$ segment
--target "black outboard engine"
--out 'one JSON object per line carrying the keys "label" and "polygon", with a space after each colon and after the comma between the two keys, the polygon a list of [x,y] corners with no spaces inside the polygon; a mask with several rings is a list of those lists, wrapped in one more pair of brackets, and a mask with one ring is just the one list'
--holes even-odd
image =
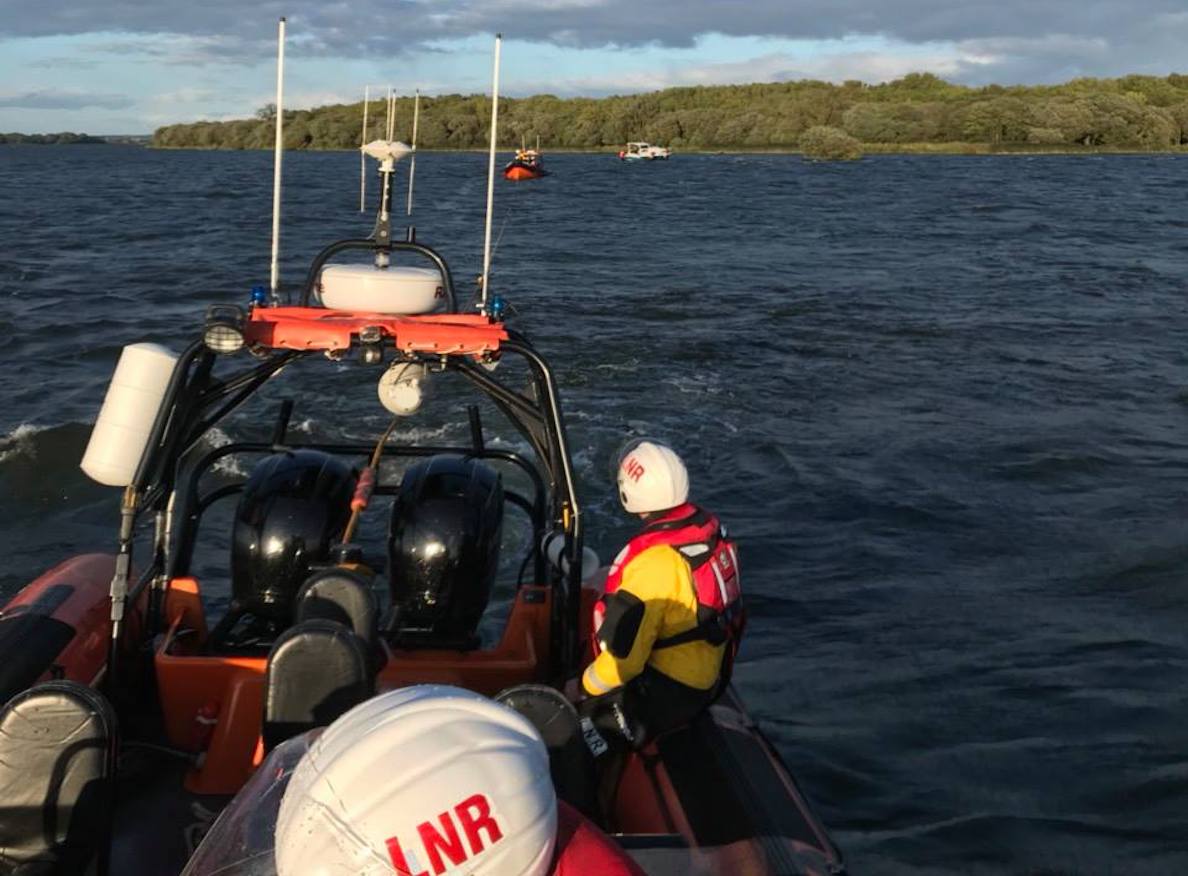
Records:
{"label": "black outboard engine", "polygon": [[467,648],[477,644],[475,633],[490,596],[498,567],[503,515],[503,490],[499,473],[478,461],[455,456],[436,456],[413,465],[405,473],[393,505],[388,544],[390,585],[395,616],[393,625],[401,644]]}
{"label": "black outboard engine", "polygon": [[329,561],[331,546],[341,538],[350,515],[350,504],[356,484],[356,474],[345,461],[320,451],[302,450],[277,453],[256,465],[244,487],[235,516],[231,556],[233,604],[231,614],[248,614],[282,628],[292,623],[295,597],[314,565]]}

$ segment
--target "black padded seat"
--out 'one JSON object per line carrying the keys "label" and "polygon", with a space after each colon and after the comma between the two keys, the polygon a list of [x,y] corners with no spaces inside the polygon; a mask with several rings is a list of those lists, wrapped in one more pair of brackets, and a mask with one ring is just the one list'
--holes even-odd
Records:
{"label": "black padded seat", "polygon": [[99,873],[105,873],[109,854],[118,740],[117,718],[111,706],[98,691],[72,681],[49,681],[33,686],[10,699],[0,712],[0,874],[51,876],[82,873],[94,862]]}
{"label": "black padded seat", "polygon": [[366,578],[359,574],[343,568],[333,568],[318,571],[311,575],[301,587],[296,600],[296,622],[300,623],[311,619],[324,619],[338,622],[350,629],[371,647],[377,641],[378,611],[376,596]]}
{"label": "black padded seat", "polygon": [[297,624],[280,635],[269,652],[265,674],[264,707],[262,734],[265,748],[270,750],[282,741],[310,729],[327,725],[355,705],[371,697],[375,690],[375,677],[366,644],[343,624],[324,619],[313,619]]}

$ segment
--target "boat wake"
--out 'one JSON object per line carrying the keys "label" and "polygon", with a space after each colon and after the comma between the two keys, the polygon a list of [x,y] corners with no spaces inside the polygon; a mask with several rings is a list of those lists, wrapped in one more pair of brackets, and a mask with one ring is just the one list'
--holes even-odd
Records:
{"label": "boat wake", "polygon": [[9,433],[0,439],[0,464],[22,457],[32,460],[36,455],[36,445],[33,437],[47,428],[30,423],[22,423]]}

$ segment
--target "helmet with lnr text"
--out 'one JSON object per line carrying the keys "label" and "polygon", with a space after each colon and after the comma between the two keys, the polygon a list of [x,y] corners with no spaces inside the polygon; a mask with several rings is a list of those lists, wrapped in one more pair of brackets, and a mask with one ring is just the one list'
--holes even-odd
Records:
{"label": "helmet with lnr text", "polygon": [[296,767],[281,800],[275,834],[276,876],[330,876],[334,874],[465,873],[469,876],[542,876],[550,870],[556,838],[557,802],[550,775],[548,752],[538,732],[525,718],[501,704],[464,689],[442,685],[420,685],[387,692],[356,707],[335,721],[311,746]]}
{"label": "helmet with lnr text", "polygon": [[619,453],[616,476],[620,500],[624,509],[631,513],[651,513],[675,508],[687,501],[689,489],[687,469],[679,456],[668,445],[648,439],[638,439],[627,444]]}

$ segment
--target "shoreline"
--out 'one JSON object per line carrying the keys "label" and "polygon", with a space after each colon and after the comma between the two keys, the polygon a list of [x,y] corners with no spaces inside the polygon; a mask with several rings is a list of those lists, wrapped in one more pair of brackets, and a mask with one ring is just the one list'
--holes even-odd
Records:
{"label": "shoreline", "polygon": [[[1038,146],[1034,144],[998,144],[952,142],[948,143],[860,143],[863,156],[876,155],[1017,155],[1024,156],[1047,155],[1188,155],[1188,144],[1175,147],[1145,149],[1134,147],[1088,146]],[[673,147],[673,159],[683,155],[803,155],[800,149],[789,147]],[[168,151],[270,152],[273,148],[242,149],[213,146],[160,146],[145,144],[143,148]],[[589,147],[583,148],[542,146],[541,154],[601,154],[616,157],[615,147]],[[468,153],[487,154],[488,148],[439,148],[421,147],[416,151],[426,153]],[[286,152],[357,152],[357,149],[293,148]],[[497,149],[496,154],[515,155],[515,146]],[[138,145],[134,144],[108,144],[113,145]]]}

